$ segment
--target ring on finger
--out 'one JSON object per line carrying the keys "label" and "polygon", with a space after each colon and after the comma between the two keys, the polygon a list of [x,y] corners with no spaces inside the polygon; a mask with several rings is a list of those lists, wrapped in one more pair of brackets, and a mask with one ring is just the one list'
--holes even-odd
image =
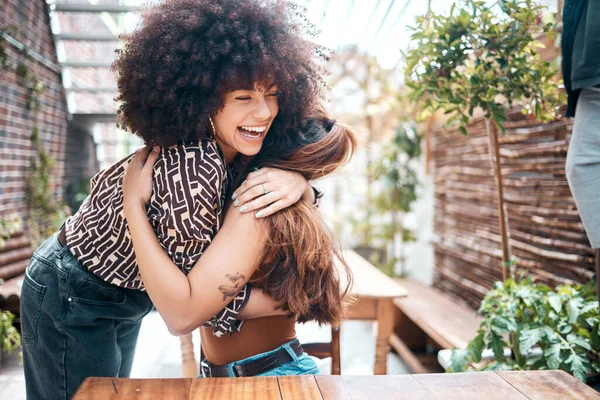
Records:
{"label": "ring on finger", "polygon": [[265,195],[269,193],[269,192],[264,186],[264,184],[261,184],[261,185],[263,189],[263,195]]}

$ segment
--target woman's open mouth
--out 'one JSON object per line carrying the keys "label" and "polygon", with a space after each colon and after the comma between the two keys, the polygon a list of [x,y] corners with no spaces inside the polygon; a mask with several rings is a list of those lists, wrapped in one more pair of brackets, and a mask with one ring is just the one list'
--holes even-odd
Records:
{"label": "woman's open mouth", "polygon": [[240,126],[237,128],[243,137],[249,140],[255,140],[263,138],[267,130],[267,125],[261,126]]}

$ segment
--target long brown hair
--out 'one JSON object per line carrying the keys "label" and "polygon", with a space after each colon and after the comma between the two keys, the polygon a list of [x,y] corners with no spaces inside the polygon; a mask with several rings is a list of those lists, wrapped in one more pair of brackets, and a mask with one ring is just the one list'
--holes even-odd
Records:
{"label": "long brown hair", "polygon": [[[344,305],[349,299],[349,289],[352,283],[351,273],[342,256],[336,239],[313,205],[301,200],[295,204],[263,220],[268,226],[268,234],[261,267],[265,271],[264,290],[284,309],[295,315],[299,322],[313,321],[336,324],[342,321]],[[330,118],[320,105],[312,113],[301,129],[288,133],[286,145],[278,146],[270,142],[252,162],[250,166],[279,168],[300,173],[308,180],[321,178],[331,173],[350,159],[357,144],[355,133],[351,128]],[[336,269],[336,262],[342,267]]]}

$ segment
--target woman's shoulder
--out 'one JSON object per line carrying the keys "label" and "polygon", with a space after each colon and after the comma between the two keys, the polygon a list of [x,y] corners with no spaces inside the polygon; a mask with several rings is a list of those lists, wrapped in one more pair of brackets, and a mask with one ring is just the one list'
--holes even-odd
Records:
{"label": "woman's shoulder", "polygon": [[207,139],[196,142],[177,145],[162,149],[158,159],[154,166],[155,193],[158,197],[171,197],[173,192],[187,193],[194,198],[219,198],[223,192],[225,183],[227,179],[227,170],[219,148],[215,141]]}
{"label": "woman's shoulder", "polygon": [[159,158],[162,162],[163,167],[172,167],[185,168],[188,170],[195,170],[210,174],[216,174],[220,177],[224,176],[226,171],[226,166],[219,148],[214,139],[202,139],[196,142],[193,142],[171,146],[163,149]]}

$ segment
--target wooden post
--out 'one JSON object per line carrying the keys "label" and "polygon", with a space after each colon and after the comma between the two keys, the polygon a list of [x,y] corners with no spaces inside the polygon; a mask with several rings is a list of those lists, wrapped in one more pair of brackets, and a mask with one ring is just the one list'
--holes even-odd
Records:
{"label": "wooden post", "polygon": [[192,337],[191,333],[180,337],[181,344],[182,358],[182,378],[194,378],[198,377],[199,373],[199,369],[195,359],[194,349]]}
{"label": "wooden post", "polygon": [[380,298],[377,302],[377,312],[378,330],[376,343],[374,375],[387,375],[387,358],[390,351],[390,345],[389,340],[393,331],[394,313],[395,306],[394,306],[392,298]]}
{"label": "wooden post", "polygon": [[331,373],[333,375],[341,375],[341,366],[340,343],[340,334],[341,322],[340,325],[336,325],[331,327],[331,332],[332,336],[331,347],[332,364]]}
{"label": "wooden post", "polygon": [[512,273],[510,263],[511,258],[508,231],[508,222],[504,199],[504,192],[503,181],[501,173],[501,168],[499,146],[497,130],[495,123],[491,118],[485,118],[485,124],[489,142],[489,150],[492,169],[494,173],[497,187],[498,209],[498,213],[500,234],[502,255],[502,270],[503,280],[510,278]]}

